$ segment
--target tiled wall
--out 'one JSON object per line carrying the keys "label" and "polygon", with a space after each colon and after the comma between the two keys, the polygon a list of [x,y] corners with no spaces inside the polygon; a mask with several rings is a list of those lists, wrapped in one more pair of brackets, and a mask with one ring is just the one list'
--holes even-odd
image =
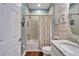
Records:
{"label": "tiled wall", "polygon": [[[68,14],[69,12],[69,4],[56,4],[55,7],[56,8],[55,11],[55,31],[54,36],[58,36],[60,40],[61,39],[67,39],[73,42],[77,43],[77,41],[79,38],[79,36],[75,34],[72,33],[71,30],[69,22]],[[64,16],[65,22],[66,23],[62,23],[60,22],[61,18],[60,16],[63,15],[64,13],[65,18]],[[61,10],[61,8],[62,8],[62,9]]]}
{"label": "tiled wall", "polygon": [[[65,36],[72,34],[71,31],[68,19],[68,12],[69,8],[68,10],[69,7],[68,6],[70,5],[66,4],[62,4],[64,3],[60,4],[55,4],[55,34],[53,35],[57,36],[61,39],[68,38]],[[62,17],[64,17],[64,23],[60,22],[62,19]],[[63,16],[63,15],[64,15],[65,16]]]}
{"label": "tiled wall", "polygon": [[[26,16],[26,19],[29,23],[28,22],[29,26],[27,27],[28,33],[26,34],[29,34],[29,38],[31,39],[38,40],[38,24],[39,16]],[[30,19],[30,17],[31,17],[31,18]]]}

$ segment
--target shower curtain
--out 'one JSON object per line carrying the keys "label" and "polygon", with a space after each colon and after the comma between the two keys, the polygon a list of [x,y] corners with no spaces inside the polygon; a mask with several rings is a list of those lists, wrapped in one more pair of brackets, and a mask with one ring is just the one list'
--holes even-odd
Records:
{"label": "shower curtain", "polygon": [[38,40],[39,38],[39,46],[40,50],[43,46],[49,46],[50,44],[50,40],[52,37],[52,33],[51,35],[52,31],[52,17],[50,16],[39,16],[39,24],[38,22],[39,27],[39,31],[38,36],[39,34],[38,38],[39,36]]}

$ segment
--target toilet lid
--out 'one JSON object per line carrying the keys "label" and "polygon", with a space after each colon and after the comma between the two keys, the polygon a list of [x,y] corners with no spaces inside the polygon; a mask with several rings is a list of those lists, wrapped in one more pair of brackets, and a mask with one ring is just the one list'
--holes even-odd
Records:
{"label": "toilet lid", "polygon": [[45,46],[41,49],[47,51],[51,51],[51,47],[49,46]]}

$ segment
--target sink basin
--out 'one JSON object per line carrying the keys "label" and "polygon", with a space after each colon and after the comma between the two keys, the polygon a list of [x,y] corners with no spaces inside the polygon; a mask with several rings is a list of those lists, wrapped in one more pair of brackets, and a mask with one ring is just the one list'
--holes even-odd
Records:
{"label": "sink basin", "polygon": [[69,43],[60,43],[61,48],[65,49],[63,50],[65,51],[71,55],[79,55],[79,47]]}

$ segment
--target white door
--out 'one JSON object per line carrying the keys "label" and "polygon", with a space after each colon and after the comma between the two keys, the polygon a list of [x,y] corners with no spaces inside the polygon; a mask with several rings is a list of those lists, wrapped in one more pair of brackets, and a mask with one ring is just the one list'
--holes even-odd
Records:
{"label": "white door", "polygon": [[20,15],[21,11],[20,13],[20,7],[16,4],[0,4],[0,53],[1,51],[0,55],[15,55],[15,56],[17,55],[21,55],[21,48],[20,45],[21,47],[21,42],[19,40],[21,37],[21,22]]}

